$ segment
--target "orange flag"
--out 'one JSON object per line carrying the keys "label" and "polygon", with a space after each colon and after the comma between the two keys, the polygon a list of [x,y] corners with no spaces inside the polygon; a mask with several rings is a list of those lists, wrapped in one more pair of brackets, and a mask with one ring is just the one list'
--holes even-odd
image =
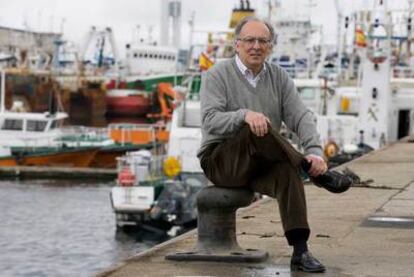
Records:
{"label": "orange flag", "polygon": [[202,71],[208,70],[208,69],[214,65],[214,61],[213,60],[207,53],[204,52],[200,54],[199,61],[199,66]]}

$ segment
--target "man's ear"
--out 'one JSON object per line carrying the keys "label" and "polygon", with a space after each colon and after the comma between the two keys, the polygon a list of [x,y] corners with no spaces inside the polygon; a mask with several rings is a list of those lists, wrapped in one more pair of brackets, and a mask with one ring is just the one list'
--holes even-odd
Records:
{"label": "man's ear", "polygon": [[237,43],[239,42],[236,40],[233,41],[233,46],[235,53],[238,53],[237,49],[238,45]]}

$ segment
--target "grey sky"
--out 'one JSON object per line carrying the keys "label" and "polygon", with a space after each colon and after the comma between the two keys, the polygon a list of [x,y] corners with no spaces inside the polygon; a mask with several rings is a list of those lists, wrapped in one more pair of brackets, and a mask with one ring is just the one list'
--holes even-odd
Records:
{"label": "grey sky", "polygon": [[[148,26],[154,26],[153,38],[157,40],[160,21],[161,0],[86,0],[82,1],[76,0],[71,1],[65,0],[0,0],[2,12],[0,16],[0,25],[9,27],[28,28],[35,30],[60,32],[63,25],[65,37],[80,43],[92,25],[104,27],[108,26],[112,27],[119,48],[127,42],[132,40],[134,27],[141,25],[141,35],[147,36]],[[195,29],[202,30],[226,30],[229,22],[230,12],[240,2],[237,0],[182,0],[182,39],[183,45],[188,40],[189,34],[188,21],[193,11],[195,11]],[[323,24],[325,39],[330,43],[334,43],[336,30],[336,12],[333,0],[313,0],[316,4],[311,10],[314,23]],[[286,9],[281,10],[296,17],[308,12],[304,6],[310,0],[281,0]],[[340,0],[341,7],[345,13],[358,4],[369,4],[373,0]],[[261,16],[267,13],[266,4],[268,0],[251,0],[251,6],[255,8]],[[389,1],[389,3],[401,2],[405,1]]]}

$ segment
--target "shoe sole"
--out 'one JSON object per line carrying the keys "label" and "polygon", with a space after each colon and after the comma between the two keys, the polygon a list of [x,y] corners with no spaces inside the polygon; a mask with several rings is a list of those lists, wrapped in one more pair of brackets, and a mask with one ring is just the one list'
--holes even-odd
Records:
{"label": "shoe sole", "polygon": [[302,266],[298,265],[291,265],[291,271],[300,271],[312,273],[322,273],[326,271],[326,269],[324,268],[317,269],[311,270],[313,269],[307,269]]}

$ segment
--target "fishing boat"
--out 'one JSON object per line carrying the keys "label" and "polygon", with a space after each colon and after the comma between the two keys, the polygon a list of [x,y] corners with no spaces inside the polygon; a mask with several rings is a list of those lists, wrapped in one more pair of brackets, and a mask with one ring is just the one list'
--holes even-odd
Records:
{"label": "fishing boat", "polygon": [[[345,80],[340,82],[327,96],[327,112],[318,116],[318,129],[328,157],[331,163],[335,165],[345,162],[373,150],[378,149],[388,144],[414,133],[414,91],[413,70],[407,67],[403,72],[395,61],[401,59],[392,48],[396,45],[395,41],[406,41],[407,37],[396,35],[396,25],[393,21],[393,11],[388,10],[386,1],[375,1],[373,10],[360,11],[355,18],[362,18],[357,22],[359,35],[364,39],[357,50],[361,56],[360,74],[355,85]],[[374,14],[373,18],[364,16],[370,13]]]}
{"label": "fishing boat", "polygon": [[60,143],[58,139],[61,135],[60,127],[66,117],[66,113],[59,113],[54,115],[49,113],[29,113],[7,112],[0,112],[0,145],[10,149],[10,157],[2,159],[1,165],[22,165],[27,166],[31,165],[42,166],[69,166],[84,167],[88,166],[100,147],[90,147],[86,148],[68,147],[67,145]]}
{"label": "fishing boat", "polygon": [[319,27],[313,25],[311,21],[311,14],[307,7],[302,8],[300,13],[295,10],[293,14],[288,7],[290,3],[277,0],[269,2],[268,11],[269,20],[277,32],[277,45],[273,50],[270,59],[271,62],[277,64],[285,70],[293,78],[308,78],[317,77],[319,73],[316,70],[315,66],[317,62],[317,56],[324,56],[316,49],[321,49],[321,46],[316,47],[312,47],[312,40],[317,33]]}
{"label": "fishing boat", "polygon": [[81,167],[88,166],[100,147],[94,147],[82,148],[70,147],[57,141],[61,134],[61,128],[64,122],[67,117],[66,113],[57,111],[53,100],[51,99],[50,111],[44,113],[7,111],[5,109],[5,88],[6,72],[2,70],[1,79],[0,133],[0,146],[9,151],[8,157],[3,157],[1,165],[13,166],[16,165],[63,166],[72,166]]}
{"label": "fishing boat", "polygon": [[124,116],[140,116],[144,115],[150,111],[151,103],[151,96],[148,92],[136,89],[112,89],[108,90],[106,94],[107,110],[107,114],[113,115]]}
{"label": "fishing boat", "polygon": [[133,78],[133,81],[129,82],[122,82],[118,84],[113,80],[107,85],[108,89],[106,94],[107,108],[107,114],[111,115],[134,116],[142,116],[153,112],[154,108],[159,105],[158,95],[161,93],[159,89],[159,84],[174,84],[181,83],[182,78],[182,74],[175,73],[169,75],[165,74],[161,75],[143,76],[137,79]]}
{"label": "fishing boat", "polygon": [[66,117],[63,113],[52,117],[50,114],[4,112],[0,114],[0,145],[10,148],[10,152],[11,156],[7,159],[3,158],[1,164],[9,166],[17,165],[30,166],[66,166],[85,167],[89,165],[99,149],[99,147],[90,147],[86,148],[68,147],[63,144],[59,144],[58,139],[60,135],[59,124]]}
{"label": "fishing boat", "polygon": [[62,134],[57,140],[60,144],[65,146],[79,149],[84,148],[96,147],[99,148],[88,167],[101,168],[116,168],[117,164],[117,158],[124,155],[129,151],[148,150],[159,153],[164,153],[166,144],[169,138],[169,132],[167,129],[167,125],[162,123],[150,124],[120,123],[113,123],[103,128],[79,126],[66,126],[61,129]]}
{"label": "fishing boat", "polygon": [[132,152],[119,159],[117,185],[111,190],[111,200],[118,230],[131,225],[152,230],[160,230],[167,231],[173,228],[183,229],[196,223],[197,213],[195,201],[197,192],[206,185],[207,181],[197,159],[196,154],[201,142],[199,100],[192,100],[191,93],[187,93],[187,98],[174,111],[170,125],[171,127],[169,135],[168,148],[166,155],[153,155],[147,151]]}
{"label": "fishing boat", "polygon": [[33,149],[19,149],[13,148],[12,154],[15,158],[18,166],[51,166],[74,167],[89,167],[91,163],[99,149],[98,147],[69,148],[65,147],[60,147],[56,148],[52,147],[37,147]]}
{"label": "fishing boat", "polygon": [[123,71],[121,76],[111,79],[107,85],[106,102],[107,100],[107,113],[110,115],[124,115],[142,116],[151,111],[151,107],[157,102],[155,94],[157,84],[164,82],[175,84],[179,84],[182,76],[176,69],[178,56],[178,50],[171,47],[158,46],[151,44],[137,43],[139,44],[128,44],[126,48],[125,70]]}

